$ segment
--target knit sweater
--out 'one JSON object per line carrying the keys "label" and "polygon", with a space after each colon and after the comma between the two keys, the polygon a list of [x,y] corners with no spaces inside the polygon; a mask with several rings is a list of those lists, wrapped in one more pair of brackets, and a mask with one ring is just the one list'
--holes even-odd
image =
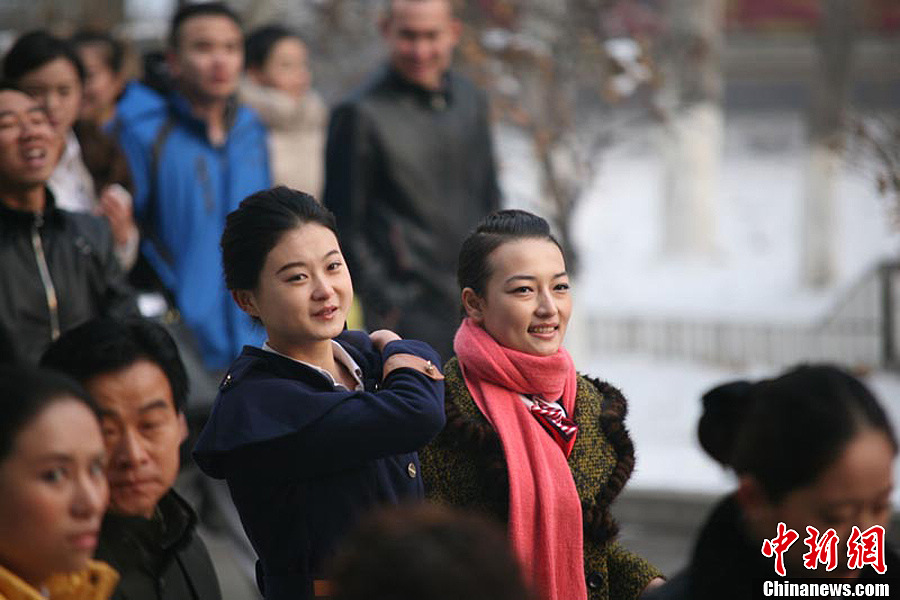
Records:
{"label": "knit sweater", "polygon": [[[611,503],[624,487],[634,467],[634,449],[624,424],[627,407],[625,399],[618,390],[606,383],[580,376],[573,419],[580,427],[568,461],[583,508],[585,574],[590,600],[625,599],[637,598],[647,584],[661,573],[647,561],[624,548],[615,539],[618,528],[610,512]],[[508,473],[501,443],[496,432],[479,410],[465,384],[457,359],[453,357],[445,367],[445,405],[447,424],[442,433],[419,453],[427,497],[434,501],[481,512],[505,524],[508,518]]]}

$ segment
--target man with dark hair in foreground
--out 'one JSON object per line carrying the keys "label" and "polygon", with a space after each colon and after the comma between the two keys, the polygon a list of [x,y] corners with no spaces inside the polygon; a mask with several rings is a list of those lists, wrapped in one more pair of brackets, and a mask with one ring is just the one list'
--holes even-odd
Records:
{"label": "man with dark hair in foreground", "polygon": [[221,600],[221,592],[207,549],[195,530],[197,519],[193,510],[172,488],[179,470],[179,448],[188,435],[184,411],[188,388],[187,376],[174,342],[162,326],[143,319],[120,321],[98,318],[67,332],[47,350],[41,364],[65,373],[81,382],[95,399],[100,409],[102,431],[109,458],[107,474],[110,488],[109,511],[104,519],[96,556],[114,567],[122,576],[113,600]]}

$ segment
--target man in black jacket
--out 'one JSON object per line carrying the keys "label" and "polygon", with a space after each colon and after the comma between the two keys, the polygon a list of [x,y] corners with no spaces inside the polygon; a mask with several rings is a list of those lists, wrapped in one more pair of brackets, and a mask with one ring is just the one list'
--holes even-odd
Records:
{"label": "man in black jacket", "polygon": [[161,325],[142,319],[125,320],[97,319],[70,330],[49,348],[41,364],[68,374],[83,384],[100,408],[101,426],[109,460],[107,473],[110,489],[110,506],[102,525],[96,557],[114,567],[122,576],[112,600],[222,600],[216,575],[205,545],[196,532],[197,519],[192,507],[172,489],[179,470],[179,448],[188,435],[184,409],[188,388],[186,372],[173,340]]}
{"label": "man in black jacket", "polygon": [[403,336],[426,341],[447,358],[452,353],[452,339],[459,320],[459,293],[455,280],[456,260],[462,240],[484,215],[498,208],[500,196],[493,156],[486,97],[472,83],[450,69],[453,52],[459,38],[460,24],[454,16],[450,0],[391,0],[380,27],[390,53],[389,64],[334,109],[330,121],[326,153],[325,203],[336,215],[343,246],[365,314],[368,329],[389,328]]}
{"label": "man in black jacket", "polygon": [[46,113],[31,97],[11,85],[0,84],[0,329],[6,330],[17,361],[36,364],[44,349],[64,331],[95,316],[137,314],[135,302],[113,253],[114,245],[109,227],[104,219],[90,215],[70,213],[57,208],[46,183],[61,153],[62,141],[54,131]]}

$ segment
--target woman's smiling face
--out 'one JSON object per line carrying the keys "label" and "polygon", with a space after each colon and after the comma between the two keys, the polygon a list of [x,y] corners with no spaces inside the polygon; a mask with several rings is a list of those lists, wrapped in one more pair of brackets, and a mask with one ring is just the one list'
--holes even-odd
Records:
{"label": "woman's smiling face", "polygon": [[270,344],[281,352],[288,353],[294,350],[301,350],[324,340],[330,340],[342,332],[353,295],[351,279],[335,235],[331,230],[317,223],[307,223],[285,233],[267,256],[255,290],[237,292],[239,303],[251,316],[259,318],[265,326]]}
{"label": "woman's smiling face", "polygon": [[525,238],[503,243],[488,256],[490,273],[482,297],[469,288],[463,289],[463,304],[469,317],[482,327],[501,345],[525,353],[544,356],[555,354],[562,345],[572,308],[569,280],[563,256],[556,244],[545,238]]}

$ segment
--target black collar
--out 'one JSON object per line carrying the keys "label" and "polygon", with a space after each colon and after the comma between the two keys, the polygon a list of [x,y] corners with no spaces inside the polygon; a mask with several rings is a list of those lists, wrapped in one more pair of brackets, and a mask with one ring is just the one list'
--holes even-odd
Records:
{"label": "black collar", "polygon": [[56,206],[55,198],[49,188],[45,186],[45,206],[42,213],[37,213],[15,209],[0,202],[0,223],[6,223],[20,227],[29,228],[36,223],[39,227],[48,224],[56,225],[60,223],[62,219],[61,211]]}
{"label": "black collar", "polygon": [[453,102],[452,86],[453,74],[449,70],[443,75],[440,89],[436,90],[427,88],[406,79],[389,64],[386,68],[386,78],[392,88],[401,93],[415,98],[418,103],[436,110],[443,110]]}
{"label": "black collar", "polygon": [[160,500],[151,518],[118,514],[109,512],[105,515],[102,527],[104,536],[125,536],[139,540],[141,545],[153,547],[168,551],[178,547],[189,535],[196,525],[197,518],[191,506],[173,490],[169,490]]}

